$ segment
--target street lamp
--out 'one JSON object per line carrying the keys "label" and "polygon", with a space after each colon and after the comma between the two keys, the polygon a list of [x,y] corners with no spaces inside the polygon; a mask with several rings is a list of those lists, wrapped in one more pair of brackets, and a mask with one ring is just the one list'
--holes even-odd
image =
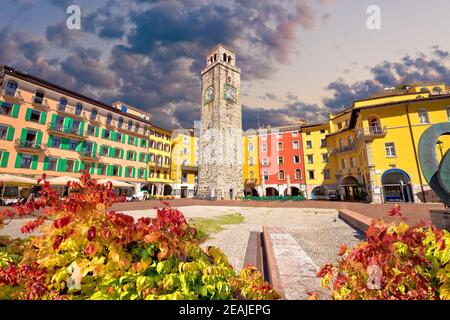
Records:
{"label": "street lamp", "polygon": [[436,143],[438,146],[440,150],[441,156],[442,159],[443,157],[443,142],[440,140],[439,139]]}

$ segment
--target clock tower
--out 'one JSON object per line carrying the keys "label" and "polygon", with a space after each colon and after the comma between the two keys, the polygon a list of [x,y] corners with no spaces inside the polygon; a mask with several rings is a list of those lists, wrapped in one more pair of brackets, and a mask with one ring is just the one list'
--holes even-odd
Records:
{"label": "clock tower", "polygon": [[242,160],[242,117],[240,93],[240,68],[236,67],[236,55],[219,43],[206,54],[206,66],[201,73],[201,122],[199,142],[199,162],[198,195],[202,198],[235,199],[243,195]]}

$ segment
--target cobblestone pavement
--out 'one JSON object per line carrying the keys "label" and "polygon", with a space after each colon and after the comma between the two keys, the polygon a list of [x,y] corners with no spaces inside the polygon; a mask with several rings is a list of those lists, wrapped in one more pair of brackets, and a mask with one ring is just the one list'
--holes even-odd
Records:
{"label": "cobblestone pavement", "polygon": [[[244,223],[236,225],[225,225],[223,231],[213,235],[203,246],[213,245],[221,248],[228,256],[231,264],[239,271],[242,267],[250,231],[261,231],[263,225],[284,228],[291,233],[298,243],[319,267],[327,262],[334,262],[337,258],[336,253],[342,243],[353,244],[361,235],[337,217],[337,209],[284,208],[266,208],[238,207],[226,206],[222,207],[212,206],[192,206],[180,208],[184,215],[188,218],[217,216],[234,213],[241,213],[245,219]],[[20,232],[20,226],[30,219],[15,219],[5,228],[0,231],[0,235],[23,236]],[[144,210],[129,210],[125,212],[136,218],[143,216],[154,216],[156,212],[152,209]]]}

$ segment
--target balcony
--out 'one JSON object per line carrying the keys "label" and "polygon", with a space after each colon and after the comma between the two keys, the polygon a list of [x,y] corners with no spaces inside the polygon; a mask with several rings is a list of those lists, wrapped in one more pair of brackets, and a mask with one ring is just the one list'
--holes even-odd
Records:
{"label": "balcony", "polygon": [[16,148],[18,152],[23,151],[29,153],[39,153],[44,150],[44,145],[40,144],[36,144],[35,141],[25,141],[18,139],[16,139],[15,142],[15,148]]}
{"label": "balcony", "polygon": [[70,106],[66,105],[65,107],[62,107],[59,105],[58,104],[57,113],[62,115],[67,116],[78,119],[78,120],[82,120],[86,119],[86,113],[85,111],[81,111],[81,113],[77,114],[76,109],[75,107]]}
{"label": "balcony", "polygon": [[182,165],[181,167],[182,171],[193,172],[198,172],[198,166],[194,166]]}
{"label": "balcony", "polygon": [[47,129],[50,133],[62,136],[66,136],[71,137],[77,139],[87,139],[87,138],[82,131],[83,130],[71,128],[67,128],[62,125],[55,124],[53,123],[49,123],[47,127]]}
{"label": "balcony", "polygon": [[356,138],[351,145],[344,146],[334,149],[329,153],[333,155],[346,153],[354,151],[360,141],[366,141],[371,140],[375,138],[379,138],[387,136],[386,135],[387,131],[386,127],[380,128],[382,127],[370,127],[366,128],[358,128],[356,132]]}
{"label": "balcony", "polygon": [[21,94],[21,90],[17,89],[13,92],[10,91],[2,88],[1,93],[2,98],[6,100],[7,101],[14,103],[20,103],[24,102],[24,100]]}
{"label": "balcony", "polygon": [[32,103],[33,107],[39,110],[44,111],[48,111],[49,107],[48,103],[47,98],[40,98],[33,95],[32,98]]}
{"label": "balcony", "polygon": [[244,182],[245,185],[256,185],[257,183],[257,179],[245,179]]}
{"label": "balcony", "polygon": [[118,130],[124,133],[142,137],[147,138],[149,134],[148,131],[144,131],[144,129],[142,128],[140,128],[137,130],[136,131],[134,127],[129,129],[127,125],[124,124],[122,127],[118,127]]}
{"label": "balcony", "polygon": [[100,116],[96,115],[94,116],[90,115],[87,120],[96,125],[100,125],[101,124],[101,120]]}
{"label": "balcony", "polygon": [[98,158],[98,156],[91,150],[81,150],[83,151],[78,151],[80,158],[84,159],[93,160],[97,160]]}

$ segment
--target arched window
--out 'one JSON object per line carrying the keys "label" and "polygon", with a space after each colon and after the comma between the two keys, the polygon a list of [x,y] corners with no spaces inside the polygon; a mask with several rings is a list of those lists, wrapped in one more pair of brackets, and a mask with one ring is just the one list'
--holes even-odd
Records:
{"label": "arched window", "polygon": [[34,102],[36,104],[42,104],[44,100],[44,91],[40,89],[38,89],[35,94],[34,99],[33,103]]}
{"label": "arched window", "polygon": [[438,93],[439,95],[442,91],[443,90],[439,87],[433,87],[432,92],[434,93]]}
{"label": "arched window", "polygon": [[111,124],[112,120],[112,114],[110,113],[107,114],[107,118],[106,122],[108,125]]}
{"label": "arched window", "polygon": [[93,108],[91,111],[91,114],[90,119],[92,120],[96,120],[98,113],[97,109]]}
{"label": "arched window", "polygon": [[232,60],[231,56],[228,56],[228,62],[230,65]]}
{"label": "arched window", "polygon": [[422,124],[429,124],[430,122],[428,112],[426,109],[423,108],[418,110],[419,122]]}
{"label": "arched window", "polygon": [[143,131],[144,136],[146,133],[147,135],[148,129],[148,127],[146,126],[144,126]]}
{"label": "arched window", "polygon": [[295,174],[295,180],[301,180],[302,178],[301,170],[300,169],[296,169]]}
{"label": "arched window", "polygon": [[157,149],[159,150],[163,150],[163,146],[162,142],[158,142],[157,145]]}
{"label": "arched window", "polygon": [[253,171],[250,171],[249,174],[249,179],[254,179],[255,177],[255,175]]}
{"label": "arched window", "polygon": [[128,130],[131,130],[133,126],[133,122],[131,121],[132,120],[128,121]]}
{"label": "arched window", "polygon": [[248,164],[249,162],[249,166],[254,166],[254,161],[253,157],[249,157]]}
{"label": "arched window", "polygon": [[67,99],[63,98],[60,98],[58,106],[58,110],[61,111],[65,111],[67,104]]}
{"label": "arched window", "polygon": [[278,179],[280,180],[284,180],[285,178],[285,174],[283,170],[280,170],[278,173]]}
{"label": "arched window", "polygon": [[140,127],[139,123],[136,123],[135,126],[135,132],[138,132]]}
{"label": "arched window", "polygon": [[424,87],[420,89],[420,93],[429,93],[429,89],[425,87]]}
{"label": "arched window", "polygon": [[164,149],[166,152],[170,152],[170,146],[167,144],[164,145]]}
{"label": "arched window", "polygon": [[227,57],[226,53],[223,53],[223,61],[226,62],[227,61]]}
{"label": "arched window", "polygon": [[119,117],[118,122],[118,128],[122,128],[124,120],[123,121],[123,117]]}
{"label": "arched window", "polygon": [[83,108],[82,104],[78,103],[77,102],[75,110],[75,114],[79,116],[80,114],[81,116],[81,113],[83,109]]}
{"label": "arched window", "polygon": [[269,176],[267,171],[264,171],[263,173],[263,177],[264,181],[268,181],[269,180]]}
{"label": "arched window", "polygon": [[253,143],[249,143],[248,146],[248,150],[249,152],[253,151]]}
{"label": "arched window", "polygon": [[9,80],[7,83],[5,93],[6,95],[14,97],[15,96],[18,85],[17,84],[15,81]]}

